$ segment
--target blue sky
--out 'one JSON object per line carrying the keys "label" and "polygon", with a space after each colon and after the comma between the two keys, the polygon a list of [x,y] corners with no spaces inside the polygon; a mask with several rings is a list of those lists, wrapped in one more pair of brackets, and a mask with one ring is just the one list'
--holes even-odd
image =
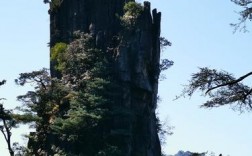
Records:
{"label": "blue sky", "polygon": [[[166,80],[160,82],[159,91],[162,101],[160,102],[158,111],[162,121],[167,119],[170,125],[175,126],[174,135],[167,137],[164,147],[164,151],[168,154],[174,154],[181,150],[187,150],[198,152],[212,151],[219,154],[234,156],[251,156],[252,136],[250,133],[252,129],[250,122],[252,119],[252,114],[235,112],[228,106],[215,109],[199,109],[199,105],[207,99],[196,94],[191,98],[184,98],[174,101],[175,96],[180,94],[183,88],[182,85],[187,83],[190,78],[191,73],[197,72],[198,67],[206,67],[221,69],[232,72],[237,77],[250,71],[251,59],[250,48],[250,33],[237,33],[233,34],[233,28],[229,26],[230,23],[237,22],[238,16],[235,12],[241,9],[228,0],[224,1],[214,0],[192,0],[188,1],[164,0],[151,0],[152,6],[158,8],[162,13],[162,35],[168,39],[173,43],[172,47],[167,48],[162,54],[163,57],[167,57],[175,62],[174,66],[163,73],[167,76]],[[9,99],[3,103],[10,109],[19,104],[16,100],[16,96],[24,93],[29,87],[24,88],[15,86],[14,79],[22,72],[27,72],[40,69],[49,66],[49,51],[47,44],[49,41],[49,17],[47,13],[47,6],[40,1],[14,0],[0,1],[0,54],[1,58],[0,65],[0,79],[7,79],[8,83],[4,86],[0,88],[0,96]],[[3,139],[0,135],[0,147],[1,155],[9,155]],[[20,133],[24,133],[28,129],[23,128],[15,131],[13,138],[17,141]],[[250,78],[245,82],[250,83]],[[249,30],[251,23],[248,23]]]}
{"label": "blue sky", "polygon": [[167,79],[160,83],[160,94],[162,101],[159,106],[159,113],[162,118],[168,117],[170,124],[175,126],[174,135],[167,137],[167,143],[164,148],[167,153],[174,154],[180,149],[200,152],[207,151],[212,151],[217,154],[221,153],[225,155],[238,156],[248,156],[252,155],[251,146],[252,145],[250,132],[252,128],[250,122],[252,118],[251,113],[246,113],[242,114],[232,111],[229,106],[215,109],[200,109],[199,105],[207,99],[200,97],[196,93],[191,99],[187,98],[173,101],[174,97],[180,94],[183,87],[182,85],[187,83],[190,78],[191,73],[197,72],[197,67],[208,67],[226,70],[232,72],[237,77],[250,71],[251,59],[250,48],[250,33],[237,33],[233,34],[233,28],[229,26],[230,23],[237,22],[239,16],[233,11],[238,11],[242,9],[236,6],[228,0],[224,1],[214,0],[198,0],[184,1],[164,0],[156,1],[152,0],[152,5],[158,8],[162,11],[162,35],[169,39],[174,45],[167,49],[163,55],[171,59],[175,62],[174,66],[165,72]]}

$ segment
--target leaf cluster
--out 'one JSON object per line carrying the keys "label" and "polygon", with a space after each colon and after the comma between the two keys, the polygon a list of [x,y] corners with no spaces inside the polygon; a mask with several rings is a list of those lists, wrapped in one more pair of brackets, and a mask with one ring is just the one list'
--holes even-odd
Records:
{"label": "leaf cluster", "polygon": [[171,67],[174,63],[172,60],[164,59],[162,59],[160,65],[159,69],[160,67],[160,71],[162,71],[166,70]]}
{"label": "leaf cluster", "polygon": [[164,49],[168,46],[172,46],[172,43],[169,41],[164,37],[160,37],[160,48],[163,49]]}
{"label": "leaf cluster", "polygon": [[[109,63],[106,57],[106,54],[100,50],[95,48],[95,44],[94,40],[91,35],[80,33],[76,35],[78,37],[73,42],[69,44],[65,55],[67,59],[65,63],[65,68],[61,71],[63,72],[63,76],[62,80],[71,86],[71,88],[75,93],[75,97],[69,103],[69,108],[66,114],[62,117],[57,117],[54,122],[51,126],[54,131],[60,134],[65,134],[61,139],[72,142],[72,144],[82,145],[82,149],[85,153],[94,154],[101,148],[105,145],[103,137],[99,132],[108,118],[107,109],[113,103],[109,99],[110,95],[108,91],[112,88],[111,79],[109,67]],[[82,144],[86,142],[90,143],[83,148]]]}
{"label": "leaf cluster", "polygon": [[59,8],[63,1],[64,0],[44,0],[42,1],[46,4],[49,3],[50,5],[50,9],[51,11],[56,9]]}
{"label": "leaf cluster", "polygon": [[60,72],[62,72],[63,69],[65,65],[65,63],[66,59],[65,61],[66,56],[64,56],[66,52],[67,48],[67,44],[60,42],[61,43],[56,43],[51,49],[51,54],[50,58],[52,62],[53,61],[55,64],[54,68]]}
{"label": "leaf cluster", "polygon": [[[81,33],[76,33],[76,39],[68,45],[61,43],[56,44],[52,49],[51,59],[57,61],[61,66],[60,70],[63,76],[61,79],[51,78],[46,68],[39,71],[35,71],[30,73],[22,73],[18,79],[16,79],[16,83],[22,86],[27,84],[31,84],[36,87],[34,91],[29,91],[24,95],[18,96],[18,100],[22,102],[23,106],[18,108],[23,114],[16,114],[15,117],[18,121],[34,123],[37,132],[30,136],[30,140],[34,143],[31,147],[34,154],[41,155],[45,154],[45,152],[53,154],[67,155],[71,153],[84,153],[89,155],[93,155],[105,153],[113,153],[114,149],[106,140],[107,137],[100,133],[100,129],[105,129],[109,126],[109,115],[108,108],[113,105],[113,95],[110,91],[115,85],[111,76],[110,63],[107,54],[99,49],[95,48],[95,41],[93,37],[87,34]],[[48,151],[48,145],[46,144],[49,140],[49,135],[53,134],[60,140],[56,141],[62,144],[54,143],[55,148]],[[65,145],[73,147],[73,149],[66,148]]]}
{"label": "leaf cluster", "polygon": [[241,81],[242,81],[249,76],[252,75],[252,72],[246,74],[242,76],[237,79],[231,74],[225,71],[218,71],[214,69],[204,68],[200,68],[200,71],[191,75],[193,76],[189,82],[189,85],[186,86],[182,94],[182,96],[192,96],[195,91],[198,90],[204,93],[203,95],[209,97],[209,100],[204,103],[201,107],[209,108],[222,106],[225,105],[229,104],[233,104],[233,109],[237,109],[240,111],[248,110],[248,111],[252,109],[252,99],[251,101],[252,95],[251,96],[252,90],[252,88],[248,86],[243,84]]}
{"label": "leaf cluster", "polygon": [[131,1],[127,3],[125,3],[124,8],[123,7],[125,13],[124,13],[123,17],[121,17],[122,24],[125,28],[129,29],[133,29],[134,28],[136,24],[138,19],[143,12],[143,10],[144,10],[142,5],[141,4],[136,2]]}
{"label": "leaf cluster", "polygon": [[229,24],[234,27],[234,32],[236,32],[238,30],[246,32],[249,30],[247,30],[246,21],[248,20],[252,20],[252,1],[250,0],[230,0],[237,5],[242,7],[244,9],[241,11],[237,13],[240,15],[240,16],[238,20],[240,21],[237,23],[235,23]]}
{"label": "leaf cluster", "polygon": [[[43,69],[38,71],[34,71],[30,73],[21,73],[19,77],[16,81],[17,84],[23,86],[27,84],[30,84],[34,86],[35,90],[26,92],[28,93],[19,96],[16,98],[24,104],[20,107],[15,108],[21,113],[17,114],[14,114],[13,117],[16,121],[24,123],[30,123],[32,127],[35,127],[38,132],[37,134],[29,137],[31,142],[37,142],[38,146],[34,147],[33,151],[38,155],[41,154],[42,150],[47,146],[46,144],[47,136],[51,131],[50,125],[55,117],[56,116],[61,116],[64,114],[64,110],[66,109],[68,104],[65,98],[71,91],[59,80],[51,78],[49,74],[47,69]],[[40,153],[36,153],[36,152],[40,151]],[[33,147],[28,147],[31,148]]]}
{"label": "leaf cluster", "polygon": [[125,14],[127,14],[128,16],[132,16],[136,17],[140,15],[143,10],[143,6],[139,3],[131,1],[125,4],[123,10],[124,8]]}

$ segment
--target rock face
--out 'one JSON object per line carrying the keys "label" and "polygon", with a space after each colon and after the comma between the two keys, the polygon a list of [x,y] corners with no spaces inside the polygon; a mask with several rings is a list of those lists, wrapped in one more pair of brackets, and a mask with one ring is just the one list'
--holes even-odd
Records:
{"label": "rock face", "polygon": [[[110,53],[114,57],[113,64],[114,76],[120,84],[118,90],[112,91],[121,95],[115,100],[117,104],[114,109],[119,109],[128,110],[132,113],[126,114],[116,114],[112,120],[112,125],[110,133],[120,140],[122,145],[122,150],[125,156],[161,156],[161,150],[157,127],[157,120],[155,112],[157,100],[158,82],[159,75],[160,45],[159,37],[160,35],[160,26],[161,14],[155,10],[151,11],[149,2],[144,2],[144,11],[137,20],[137,24],[132,29],[127,30],[122,26],[120,17],[124,15],[123,7],[128,0],[63,0],[59,6],[55,6],[50,8],[50,33],[51,37],[50,41],[51,47],[59,42],[70,43],[73,39],[74,31],[79,31],[91,34],[96,38],[96,46],[101,49]],[[51,76],[60,78],[61,74],[54,70],[54,62],[51,62]]]}

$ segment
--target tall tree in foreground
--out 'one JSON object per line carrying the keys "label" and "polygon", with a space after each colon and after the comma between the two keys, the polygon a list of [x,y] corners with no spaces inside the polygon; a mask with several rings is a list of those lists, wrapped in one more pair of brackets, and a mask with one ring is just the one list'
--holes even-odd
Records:
{"label": "tall tree in foreground", "polygon": [[160,37],[160,28],[161,14],[154,9],[151,14],[150,2],[145,2],[143,6],[133,1],[127,0],[53,0],[44,2],[50,4],[50,36],[51,58],[50,75],[44,70],[20,75],[17,83],[21,85],[32,82],[36,84],[36,90],[18,98],[25,103],[25,111],[30,112],[37,117],[35,124],[36,132],[31,133],[28,145],[33,155],[66,155],[109,156],[161,156],[161,149],[158,134],[159,126],[155,112],[157,105],[158,80],[161,69],[167,69],[172,63],[165,59],[160,66],[160,43],[171,44]]}

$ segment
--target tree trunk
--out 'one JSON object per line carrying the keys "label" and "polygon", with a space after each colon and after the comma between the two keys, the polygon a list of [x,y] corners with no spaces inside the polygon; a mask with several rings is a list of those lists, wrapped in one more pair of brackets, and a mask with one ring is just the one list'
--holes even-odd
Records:
{"label": "tree trunk", "polygon": [[[92,34],[96,39],[96,46],[104,50],[107,50],[113,47],[114,63],[113,69],[117,80],[120,84],[120,88],[116,92],[120,93],[120,97],[116,99],[117,107],[134,112],[131,116],[117,114],[113,119],[113,126],[109,132],[121,140],[123,146],[122,149],[125,156],[161,156],[161,150],[157,127],[157,120],[155,112],[157,102],[158,82],[159,75],[160,45],[159,36],[160,38],[160,26],[161,14],[155,10],[151,11],[149,2],[144,2],[144,11],[138,19],[137,24],[133,30],[124,31],[119,17],[123,17],[123,6],[128,0],[63,0],[60,6],[51,7],[50,12],[50,33],[51,37],[50,42],[51,47],[59,42],[70,43],[73,39],[73,35],[74,31],[79,31]],[[61,78],[61,74],[54,69],[55,64],[51,61],[51,76]],[[123,39],[115,45],[113,39],[121,33]],[[130,136],[119,132],[124,132],[125,130],[129,131]]]}

